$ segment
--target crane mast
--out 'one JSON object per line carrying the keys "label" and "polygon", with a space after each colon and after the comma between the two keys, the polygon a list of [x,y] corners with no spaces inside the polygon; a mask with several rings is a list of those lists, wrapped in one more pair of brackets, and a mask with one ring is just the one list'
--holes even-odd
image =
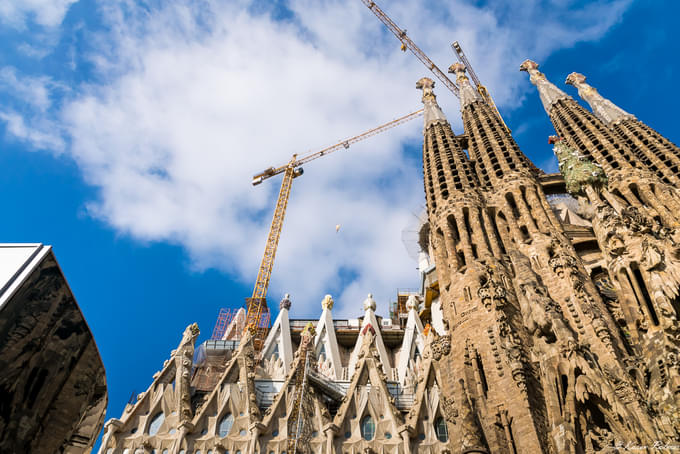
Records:
{"label": "crane mast", "polygon": [[292,185],[292,179],[302,174],[302,168],[298,169],[294,165],[297,155],[294,154],[289,164],[285,167],[284,174],[265,249],[252,295],[247,301],[247,319],[246,328],[254,338],[254,349],[259,352],[265,339],[269,323],[262,323],[263,315],[269,311],[266,301],[267,292],[279,240]]}
{"label": "crane mast", "polygon": [[261,350],[269,328],[269,311],[266,300],[267,293],[287,206],[292,186],[293,179],[303,174],[302,165],[343,148],[348,149],[350,145],[375,135],[418,117],[424,112],[420,109],[360,134],[344,140],[316,152],[310,153],[298,159],[297,154],[294,154],[288,163],[277,168],[271,167],[253,176],[252,184],[257,185],[265,180],[281,173],[284,174],[268,236],[253,292],[251,297],[246,299],[247,313],[246,330],[254,339],[254,346],[256,353]]}
{"label": "crane mast", "polygon": [[402,43],[402,49],[407,48],[446,86],[451,90],[454,95],[459,96],[459,87],[452,81],[448,77],[445,73],[441,71],[429,57],[407,36],[406,31],[401,29],[392,21],[390,17],[381,10],[374,1],[370,0],[361,0],[387,27]]}
{"label": "crane mast", "polygon": [[494,110],[508,132],[510,132],[510,130],[504,121],[494,101],[486,88],[481,82],[474,71],[470,63],[458,42],[454,41],[451,46],[457,55],[459,61],[465,65],[468,74],[473,81],[476,87],[478,92],[482,97]]}

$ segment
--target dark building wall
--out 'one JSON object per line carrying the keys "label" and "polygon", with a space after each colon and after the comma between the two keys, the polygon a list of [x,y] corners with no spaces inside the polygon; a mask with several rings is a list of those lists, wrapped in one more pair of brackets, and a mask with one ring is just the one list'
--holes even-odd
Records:
{"label": "dark building wall", "polygon": [[73,453],[86,452],[92,445],[102,427],[108,397],[104,368],[92,334],[50,249],[41,259],[15,292],[0,309],[0,452],[25,453]]}

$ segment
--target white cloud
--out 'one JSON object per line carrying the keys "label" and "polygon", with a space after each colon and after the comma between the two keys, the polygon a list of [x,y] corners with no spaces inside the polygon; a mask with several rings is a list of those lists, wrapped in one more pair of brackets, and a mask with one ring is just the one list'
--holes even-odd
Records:
{"label": "white cloud", "polygon": [[22,115],[12,111],[0,111],[0,119],[6,123],[6,129],[8,134],[17,139],[28,142],[37,149],[48,150],[59,152],[63,150],[65,145],[61,133],[54,124],[44,119],[38,119],[33,123],[27,125]]}
{"label": "white cloud", "polygon": [[0,91],[5,91],[9,92],[15,97],[20,99],[24,102],[41,112],[45,111],[51,106],[50,94],[51,90],[49,85],[53,85],[47,76],[34,77],[22,75],[18,76],[15,68],[11,67],[4,67],[0,69]]}
{"label": "white cloud", "polygon": [[0,21],[13,27],[19,29],[23,29],[28,22],[33,22],[44,27],[56,27],[62,22],[70,6],[79,0],[3,0],[0,4]]}
{"label": "white cloud", "polygon": [[[144,11],[129,3],[104,5],[111,31],[100,37],[93,59],[102,80],[79,88],[63,107],[60,119],[70,142],[70,153],[80,166],[87,181],[101,189],[101,197],[90,204],[91,212],[116,228],[142,240],[168,241],[185,246],[197,267],[219,267],[248,283],[255,278],[280,181],[277,177],[253,189],[249,177],[264,168],[285,163],[293,152],[304,152],[360,132],[420,107],[420,94],[413,88],[417,79],[430,73],[410,54],[398,52],[399,44],[358,0],[292,0],[284,21],[275,22],[267,15],[248,12],[249,2],[192,2],[172,1]],[[365,293],[373,292],[383,313],[397,288],[418,285],[416,268],[400,241],[401,233],[424,203],[418,147],[403,148],[404,142],[418,143],[423,126],[419,119],[307,165],[304,176],[295,180],[270,289],[273,303],[284,291],[293,294],[294,313],[316,315],[323,294],[334,292],[337,315],[357,315]],[[571,12],[557,4],[526,1],[519,12],[509,0],[484,9],[452,1],[399,0],[384,4],[388,12],[443,69],[454,61],[449,42],[459,39],[479,74],[501,105],[513,105],[528,83],[517,70],[523,58],[543,59],[554,50],[603,35],[620,16],[628,1],[592,3],[582,11]],[[457,100],[439,84],[436,91],[455,128],[460,131]],[[234,295],[233,305],[241,304],[243,295]]]}

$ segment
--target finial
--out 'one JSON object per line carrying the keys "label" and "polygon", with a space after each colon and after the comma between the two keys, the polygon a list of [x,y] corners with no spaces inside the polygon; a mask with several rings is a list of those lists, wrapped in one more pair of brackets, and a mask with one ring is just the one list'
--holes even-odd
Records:
{"label": "finial", "polygon": [[608,125],[627,119],[634,119],[635,117],[617,106],[607,99],[601,96],[595,88],[586,83],[586,77],[582,74],[573,72],[566,78],[566,83],[575,87],[578,89],[579,96],[583,99],[590,105],[593,112],[601,121]]}
{"label": "finial", "polygon": [[290,300],[290,294],[286,293],[281,301],[279,305],[280,310],[284,309],[289,310],[292,304]]}
{"label": "finial", "polygon": [[435,83],[431,78],[423,77],[417,81],[416,88],[423,90],[422,101],[424,105],[424,126],[426,130],[431,124],[438,122],[447,123],[446,117],[441,110],[436,101],[436,97],[433,92],[433,88]]}
{"label": "finial", "polygon": [[578,88],[579,84],[581,84],[585,83],[586,79],[586,78],[583,74],[575,72],[573,72],[567,76],[565,83],[574,86]]}
{"label": "finial", "polygon": [[465,74],[466,67],[463,63],[459,62],[456,62],[449,67],[448,72],[451,73],[455,73],[457,77],[464,77],[467,81],[467,77]]}
{"label": "finial", "polygon": [[407,300],[406,303],[406,307],[409,311],[412,310],[417,310],[418,306],[418,302],[415,296],[416,295],[410,295]]}
{"label": "finial", "polygon": [[326,310],[324,309],[330,310],[333,308],[334,304],[334,300],[333,300],[331,295],[327,294],[322,301],[321,306],[322,304],[322,309]]}
{"label": "finial", "polygon": [[451,73],[455,73],[460,90],[459,95],[461,110],[462,110],[468,105],[476,101],[483,101],[482,97],[476,89],[472,87],[466,74],[466,66],[462,63],[458,62],[450,65],[448,72]]}
{"label": "finial", "polygon": [[431,79],[427,77],[423,77],[416,82],[416,89],[421,89],[423,92],[423,101],[427,97],[437,98],[436,97],[433,92],[433,89],[436,83]]}
{"label": "finial", "polygon": [[369,293],[367,298],[364,300],[363,305],[365,311],[371,310],[375,312],[377,305],[371,293]]}
{"label": "finial", "polygon": [[527,58],[520,66],[520,71],[526,71],[530,76],[530,80],[532,84],[536,85],[545,110],[549,115],[554,104],[563,99],[573,99],[546,79],[545,75],[538,70],[539,65],[535,62]]}
{"label": "finial", "polygon": [[316,332],[315,328],[312,322],[308,322],[307,324],[301,333],[301,337],[302,337],[311,336],[309,337],[315,336]]}
{"label": "finial", "polygon": [[526,59],[520,66],[520,71],[525,71],[531,73],[532,69],[537,71],[539,66],[535,61],[528,59]]}

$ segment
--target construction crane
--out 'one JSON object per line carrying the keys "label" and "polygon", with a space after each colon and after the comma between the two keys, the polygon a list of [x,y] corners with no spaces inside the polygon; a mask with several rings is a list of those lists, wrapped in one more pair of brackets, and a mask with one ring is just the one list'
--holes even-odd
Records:
{"label": "construction crane", "polygon": [[470,77],[473,81],[476,87],[478,92],[482,97],[494,110],[508,132],[510,131],[499,112],[497,107],[491,96],[485,86],[480,81],[467,58],[460,45],[457,41],[454,41],[451,46],[455,52],[460,62],[464,64]]}
{"label": "construction crane", "polygon": [[374,1],[368,0],[361,0],[387,27],[402,43],[401,49],[404,50],[407,48],[445,85],[459,98],[459,88],[454,82],[449,79],[447,75],[438,68],[435,64],[407,35],[406,31],[399,28],[377,5]]}
{"label": "construction crane", "polygon": [[259,269],[252,296],[246,299],[247,307],[247,316],[246,329],[254,338],[254,349],[259,352],[263,345],[269,326],[269,312],[266,301],[267,292],[285,214],[290,194],[293,179],[303,174],[302,165],[341,149],[347,149],[353,144],[387,130],[418,117],[424,112],[420,109],[353,137],[341,141],[319,151],[310,153],[300,158],[295,153],[288,163],[279,167],[271,167],[253,176],[252,185],[258,185],[265,180],[282,173],[284,174],[275,209],[263,257]]}

